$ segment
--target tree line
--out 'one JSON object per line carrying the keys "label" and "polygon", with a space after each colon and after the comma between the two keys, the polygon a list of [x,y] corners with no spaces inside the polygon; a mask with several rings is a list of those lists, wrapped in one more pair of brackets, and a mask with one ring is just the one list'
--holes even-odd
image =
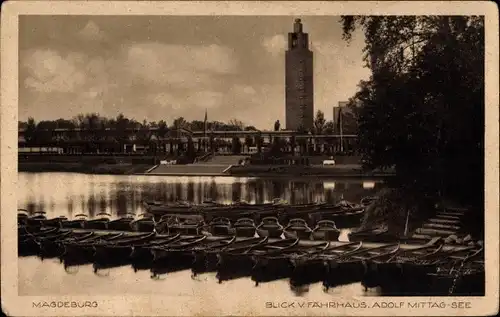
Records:
{"label": "tree line", "polygon": [[[149,139],[151,127],[157,129],[156,133],[161,139],[172,135],[172,131],[182,129],[194,131],[258,131],[254,126],[247,126],[241,120],[233,119],[226,123],[218,121],[208,121],[206,122],[198,120],[188,121],[181,117],[174,119],[170,126],[165,120],[155,121],[150,121],[144,120],[140,122],[132,118],[128,118],[121,113],[115,118],[109,118],[102,116],[97,113],[91,113],[87,114],[80,114],[71,119],[44,120],[37,122],[31,117],[25,122],[19,120],[18,128],[24,130],[25,140],[29,143],[50,143],[52,141],[52,132],[57,129],[68,129],[70,139],[80,139],[84,141],[98,141],[106,137],[108,133],[104,132],[111,130],[114,138],[123,141],[127,140],[130,135],[130,129],[134,132],[136,139],[141,140]],[[84,135],[75,132],[71,132],[77,129],[85,130],[89,132]]]}
{"label": "tree line", "polygon": [[358,139],[363,158],[368,168],[396,166],[398,187],[422,200],[443,195],[480,207],[484,204],[484,113],[485,109],[484,88],[484,18],[475,16],[342,16],[343,38],[348,42],[355,28],[361,28],[365,35],[364,60],[373,73],[368,80],[360,82],[358,91],[349,102],[359,104],[356,110],[359,131]]}
{"label": "tree line", "polygon": [[[108,118],[95,113],[80,114],[71,119],[44,120],[37,122],[31,117],[26,121],[18,121],[18,128],[24,130],[25,142],[41,144],[52,142],[53,131],[57,129],[65,129],[69,131],[67,137],[73,140],[77,140],[94,142],[107,139],[110,132],[105,132],[112,130],[113,138],[122,141],[127,141],[130,137],[132,130],[136,140],[148,141],[151,134],[149,129],[154,128],[158,137],[163,138],[170,136],[175,137],[175,131],[182,129],[193,131],[229,131],[258,131],[254,126],[246,125],[241,120],[233,119],[226,123],[218,121],[202,121],[198,120],[188,121],[181,117],[174,119],[170,125],[164,120],[152,121],[144,120],[140,122],[132,118],[128,118],[121,114],[114,118]],[[309,131],[302,129],[296,132],[306,134],[332,134],[339,133],[340,127],[331,121],[327,121],[322,111],[318,109],[314,122],[314,127]],[[355,134],[357,130],[357,122],[354,111],[348,111],[343,114],[343,123],[342,128],[344,134]],[[282,129],[278,119],[273,127],[276,132]],[[86,130],[85,134],[77,133],[76,129]]]}

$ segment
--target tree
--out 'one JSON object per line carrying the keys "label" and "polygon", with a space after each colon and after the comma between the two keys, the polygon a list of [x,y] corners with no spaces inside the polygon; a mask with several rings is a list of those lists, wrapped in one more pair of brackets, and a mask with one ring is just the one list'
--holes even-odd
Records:
{"label": "tree", "polygon": [[233,137],[232,140],[232,153],[235,154],[240,154],[241,152],[241,143],[238,137]]}
{"label": "tree", "polygon": [[256,135],[256,140],[257,152],[260,154],[262,151],[262,138],[261,133],[258,133],[257,137]]}
{"label": "tree", "polygon": [[36,139],[37,129],[37,125],[35,121],[32,117],[29,117],[27,122],[25,131],[24,136],[27,143],[30,144],[37,141]]}
{"label": "tree", "polygon": [[148,144],[151,138],[150,127],[147,122],[148,121],[144,120],[140,127],[138,132],[137,133],[137,140],[142,144]]}
{"label": "tree", "polygon": [[231,128],[237,131],[243,131],[244,127],[245,127],[242,121],[235,119],[231,119],[228,124]]}
{"label": "tree", "polygon": [[187,140],[187,149],[186,156],[190,159],[194,159],[196,155],[196,153],[194,145],[193,139],[189,136]]}
{"label": "tree", "polygon": [[245,138],[245,146],[248,148],[252,147],[254,143],[254,141],[252,137],[247,135]]}
{"label": "tree", "polygon": [[326,122],[324,115],[324,113],[320,110],[318,110],[316,114],[316,116],[314,120],[314,128],[315,134],[322,134],[324,131],[325,126]]}
{"label": "tree", "polygon": [[[351,17],[342,17],[345,39],[349,40],[354,28],[361,27],[365,34],[366,41],[364,60],[373,73],[369,80],[361,83],[354,99],[360,104],[357,118],[359,131],[358,136],[364,160],[369,168],[396,166],[398,184],[403,191],[433,199],[434,193],[446,192],[448,196],[481,206],[484,201],[484,53],[484,18],[472,16],[416,16],[394,17],[386,16],[366,17]],[[460,180],[453,176],[458,170],[464,171]]]}
{"label": "tree", "polygon": [[280,121],[278,120],[276,120],[274,124],[274,131],[279,131],[280,129]]}
{"label": "tree", "polygon": [[168,127],[166,122],[164,120],[160,120],[158,123],[158,127],[157,134],[158,132],[158,137],[162,139],[165,138],[166,135],[168,131]]}
{"label": "tree", "polygon": [[253,126],[246,126],[244,129],[244,131],[257,131],[257,129]]}
{"label": "tree", "polygon": [[296,135],[292,135],[290,140],[290,144],[292,153],[292,155],[295,155],[295,149],[297,145]]}

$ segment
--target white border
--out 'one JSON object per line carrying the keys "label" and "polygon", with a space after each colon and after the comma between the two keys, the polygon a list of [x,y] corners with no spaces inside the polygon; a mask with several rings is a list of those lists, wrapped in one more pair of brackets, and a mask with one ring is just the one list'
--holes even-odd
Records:
{"label": "white border", "polygon": [[[118,296],[114,297],[78,296],[18,296],[17,277],[17,256],[15,224],[17,171],[18,41],[18,15],[25,15],[184,15],[287,15],[291,16],[324,15],[485,15],[486,65],[485,71],[486,109],[485,163],[486,175],[485,203],[486,235],[486,296],[469,298],[451,297],[435,298],[448,303],[455,301],[467,301],[472,303],[472,309],[386,309],[358,309],[316,310],[301,309],[287,310],[277,309],[263,310],[264,303],[241,302],[242,308],[252,315],[305,315],[309,314],[368,315],[378,316],[389,315],[399,316],[404,315],[420,316],[429,315],[493,315],[498,312],[499,298],[498,258],[499,254],[499,188],[498,123],[499,87],[498,72],[499,68],[498,39],[498,9],[493,2],[474,1],[433,2],[429,1],[393,2],[259,2],[221,1],[177,2],[81,1],[41,1],[17,2],[3,2],[1,16],[1,145],[0,149],[1,161],[1,242],[1,292],[2,308],[7,315],[42,316],[120,315],[220,315],[221,311],[214,306],[195,309],[192,304],[199,299],[180,297]],[[33,301],[97,300],[99,308],[65,309],[49,309],[31,308]],[[365,302],[397,301],[430,301],[432,297],[390,297],[378,298],[362,297]],[[279,300],[295,300],[284,293]],[[362,298],[336,298],[336,300],[359,300]],[[223,311],[227,316],[238,312]]]}

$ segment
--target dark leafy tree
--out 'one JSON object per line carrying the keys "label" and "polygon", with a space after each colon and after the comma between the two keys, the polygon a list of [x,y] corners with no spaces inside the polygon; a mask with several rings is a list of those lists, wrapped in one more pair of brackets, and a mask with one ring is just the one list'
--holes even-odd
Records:
{"label": "dark leafy tree", "polygon": [[[351,17],[342,17],[345,39],[349,40],[355,28],[359,27],[365,32],[366,42],[364,60],[373,73],[370,79],[360,83],[358,92],[353,98],[359,105],[356,115],[359,127],[359,142],[363,158],[369,168],[396,166],[398,185],[402,190],[422,197],[421,201],[433,200],[438,193],[479,206],[483,205],[484,158],[484,22],[482,17],[468,16],[409,16],[401,17],[377,16]],[[454,176],[459,172],[461,177]]]}
{"label": "dark leafy tree", "polygon": [[237,137],[233,137],[232,139],[232,143],[231,150],[233,154],[240,154],[241,152],[241,143],[239,138]]}
{"label": "dark leafy tree", "polygon": [[280,129],[280,121],[278,120],[276,120],[274,124],[274,131],[279,131]]}
{"label": "dark leafy tree", "polygon": [[319,134],[319,135],[324,133],[325,126],[326,122],[324,115],[324,113],[320,110],[318,110],[316,114],[316,116],[314,120],[314,130],[315,134]]}

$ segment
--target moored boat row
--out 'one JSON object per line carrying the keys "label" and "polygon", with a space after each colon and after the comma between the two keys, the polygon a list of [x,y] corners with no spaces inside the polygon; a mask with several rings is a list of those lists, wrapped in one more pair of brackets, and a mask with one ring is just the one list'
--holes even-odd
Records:
{"label": "moored boat row", "polygon": [[187,236],[179,234],[162,235],[155,233],[115,233],[77,229],[45,228],[30,230],[22,226],[19,231],[19,255],[37,255],[44,258],[50,257],[59,258],[66,268],[84,264],[93,264],[95,271],[106,268],[129,265],[136,270],[147,269],[151,271],[153,277],[180,270],[191,270],[194,275],[209,272],[215,272],[219,282],[241,277],[250,277],[256,284],[279,279],[288,278],[294,287],[322,281],[325,289],[345,284],[362,281],[365,287],[373,287],[391,279],[410,279],[419,278],[430,281],[437,275],[441,277],[449,265],[461,263],[461,268],[474,268],[477,272],[484,262],[481,257],[482,247],[452,247],[443,245],[442,240],[434,239],[425,245],[411,246],[394,243],[378,245],[360,242],[343,243],[327,241],[305,242],[297,238],[274,239],[267,237],[250,237],[193,235]]}

